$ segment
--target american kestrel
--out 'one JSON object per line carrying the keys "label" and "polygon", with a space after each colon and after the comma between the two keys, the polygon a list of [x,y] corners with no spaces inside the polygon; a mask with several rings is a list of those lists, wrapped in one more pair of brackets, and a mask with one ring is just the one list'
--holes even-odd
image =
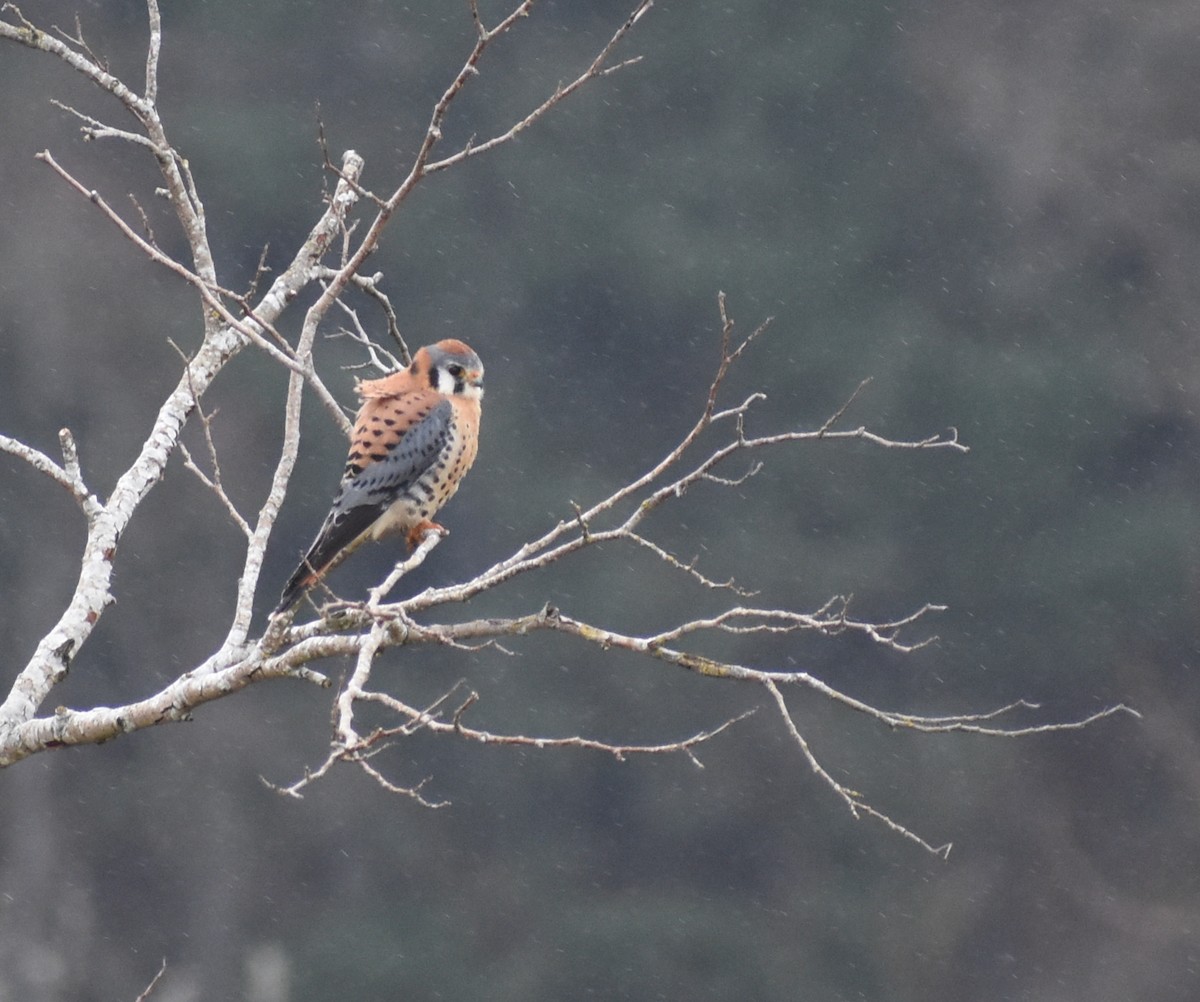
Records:
{"label": "american kestrel", "polygon": [[462,341],[451,339],[418,349],[410,366],[379,379],[360,381],[355,389],[362,401],[353,431],[348,459],[338,493],[317,537],[285,587],[275,615],[288,609],[332,568],[366,540],[404,533],[411,550],[428,529],[445,531],[430,519],[451,498],[477,455],[484,368],[477,354]]}

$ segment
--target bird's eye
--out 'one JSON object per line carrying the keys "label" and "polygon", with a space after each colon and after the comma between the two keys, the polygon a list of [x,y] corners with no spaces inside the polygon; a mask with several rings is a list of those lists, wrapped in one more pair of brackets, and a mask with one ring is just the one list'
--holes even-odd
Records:
{"label": "bird's eye", "polygon": [[461,379],[465,373],[463,366],[456,364],[452,364],[447,367],[448,373],[455,379]]}

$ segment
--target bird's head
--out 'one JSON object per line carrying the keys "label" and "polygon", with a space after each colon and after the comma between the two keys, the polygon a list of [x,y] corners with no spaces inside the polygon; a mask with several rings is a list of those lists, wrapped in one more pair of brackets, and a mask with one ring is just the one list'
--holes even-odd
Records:
{"label": "bird's head", "polygon": [[410,369],[415,376],[445,395],[457,395],[479,400],[483,395],[483,365],[477,354],[463,342],[455,339],[447,339],[419,349],[415,355]]}

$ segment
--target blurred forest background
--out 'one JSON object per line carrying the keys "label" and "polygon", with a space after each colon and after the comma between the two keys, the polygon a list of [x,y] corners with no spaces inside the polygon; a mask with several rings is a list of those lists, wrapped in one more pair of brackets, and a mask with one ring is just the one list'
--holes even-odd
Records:
{"label": "blurred forest background", "polygon": [[[885,619],[942,600],[938,645],[905,658],[848,639],[745,644],[733,653],[755,667],[802,668],[883,707],[935,714],[987,709],[1023,696],[1044,705],[1030,720],[1073,719],[1123,700],[1143,711],[1079,732],[1016,740],[892,733],[805,693],[791,697],[800,727],[833,775],[933,842],[956,843],[947,862],[844,810],[765,711],[701,749],[702,772],[682,757],[617,762],[598,754],[487,749],[421,736],[392,754],[385,768],[453,805],[427,811],[348,772],[287,801],[259,782],[295,780],[327,747],[329,694],[278,682],[205,707],[193,723],[25,761],[0,774],[0,999],[21,1002],[134,998],[167,957],[160,999],[298,999],[1191,1000],[1200,995],[1200,688],[1196,672],[1200,285],[1200,7],[1188,1],[978,0],[658,2],[619,53],[645,60],[587,88],[512,145],[431,180],[404,207],[375,260],[412,345],[461,336],[482,354],[489,382],[481,459],[443,519],[453,532],[405,588],[466,577],[649,466],[696,418],[716,359],[718,288],[744,331],[776,316],[728,389],[767,391],[755,431],[818,427],[867,375],[875,380],[848,419],[900,439],[957,427],[971,454],[911,454],[829,443],[769,455],[765,471],[738,491],[699,492],[649,527],[652,536],[779,603],[811,608],[851,592],[859,615]],[[165,249],[184,247],[150,192],[160,179],[146,156],[120,144],[86,144],[52,97],[121,125],[120,110],[53,59],[6,44],[0,59],[0,429],[54,454],[59,427],[74,429],[90,485],[104,491],[136,451],[156,407],[201,334],[194,294],[145,259],[32,155],[45,147],[133,219],[126,192],[138,194]],[[333,157],[356,148],[377,191],[393,188],[473,39],[465,3],[165,3],[160,108],[199,183],[223,283],[244,287],[264,245],[279,268],[318,216],[323,185],[314,106],[319,101]],[[210,654],[230,614],[242,541],[215,501],[176,460],[121,544],[113,606],[56,698],[75,706],[138,697]],[[542,636],[504,654],[396,650],[377,671],[416,704],[462,677],[481,694],[479,726],[638,741],[676,739],[763,701],[764,695]],[[83,524],[69,496],[11,457],[0,456],[0,623],[10,679],[57,615],[76,579]],[[446,149],[503,128],[587,64],[628,10],[622,2],[547,2],[494,49],[448,123]],[[661,626],[710,599],[616,548],[496,592],[467,612],[525,612],[547,600],[634,631]],[[281,437],[284,370],[248,350],[208,396],[229,490],[246,509],[261,503]],[[263,612],[327,508],[344,453],[336,428],[310,402],[301,461],[263,580]],[[141,79],[147,30],[140,2],[28,2],[31,19],[74,28],[132,84]],[[360,592],[389,568],[394,551],[375,546],[338,573],[342,593]],[[324,341],[317,359],[341,400],[351,400],[350,345]]]}

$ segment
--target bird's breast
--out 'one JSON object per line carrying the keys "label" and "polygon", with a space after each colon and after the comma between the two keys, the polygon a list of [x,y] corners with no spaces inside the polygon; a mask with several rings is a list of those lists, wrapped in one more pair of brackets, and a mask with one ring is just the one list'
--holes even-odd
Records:
{"label": "bird's breast", "polygon": [[370,528],[370,535],[376,540],[395,534],[407,534],[420,523],[430,520],[456,492],[461,481],[472,464],[477,453],[478,441],[474,423],[462,421],[457,412],[447,441],[434,460],[385,510]]}

